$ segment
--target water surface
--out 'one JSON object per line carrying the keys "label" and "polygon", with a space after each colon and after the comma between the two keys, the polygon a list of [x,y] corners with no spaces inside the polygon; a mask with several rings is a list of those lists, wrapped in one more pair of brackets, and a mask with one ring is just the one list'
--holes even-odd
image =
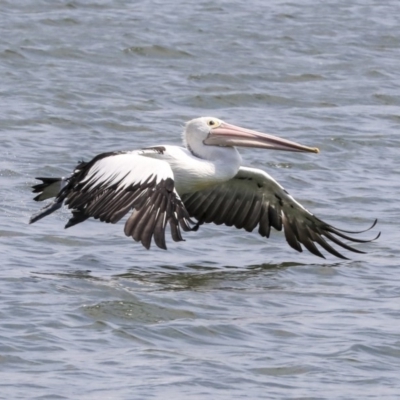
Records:
{"label": "water surface", "polygon": [[[400,341],[399,207],[400,44],[400,9],[397,1],[314,2],[253,1],[146,2],[104,1],[34,1],[2,1],[0,48],[1,97],[0,224],[0,398],[9,399],[141,399],[145,398],[208,399],[399,399]],[[382,235],[377,242],[357,247],[368,254],[347,254],[352,260],[320,259],[305,252],[300,255],[287,246],[282,233],[274,232],[269,240],[224,227],[204,226],[195,234],[185,234],[186,242],[168,242],[168,252],[154,248],[149,252],[123,235],[123,223],[113,227],[91,220],[68,230],[62,229],[69,215],[67,209],[30,226],[27,219],[39,208],[29,191],[35,176],[67,176],[78,161],[105,151],[133,149],[156,144],[179,144],[183,122],[201,115],[212,115],[239,125],[280,135],[322,149],[319,155],[279,153],[256,150],[241,151],[247,165],[267,170],[313,213],[339,227],[355,230],[365,228],[377,217]]]}

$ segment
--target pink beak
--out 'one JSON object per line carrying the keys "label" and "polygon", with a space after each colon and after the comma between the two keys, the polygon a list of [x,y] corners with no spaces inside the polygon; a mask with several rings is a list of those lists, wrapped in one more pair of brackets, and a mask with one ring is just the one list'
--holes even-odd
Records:
{"label": "pink beak", "polygon": [[297,152],[308,152],[319,153],[319,149],[314,147],[309,147],[274,136],[243,128],[223,122],[217,128],[212,128],[207,138],[202,142],[206,145],[220,146],[233,147],[233,146],[258,148],[279,150]]}

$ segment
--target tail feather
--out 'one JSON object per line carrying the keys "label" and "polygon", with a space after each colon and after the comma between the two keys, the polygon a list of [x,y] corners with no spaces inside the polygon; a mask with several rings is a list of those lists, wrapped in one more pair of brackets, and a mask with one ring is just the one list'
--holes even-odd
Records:
{"label": "tail feather", "polygon": [[33,199],[36,201],[41,201],[55,197],[57,198],[52,202],[48,204],[36,213],[31,216],[29,223],[31,224],[37,221],[59,209],[60,209],[63,204],[64,200],[64,196],[59,197],[60,193],[67,183],[67,179],[63,177],[64,178],[47,178],[39,177],[35,179],[42,180],[42,183],[32,186],[32,193],[40,193]]}
{"label": "tail feather", "polygon": [[65,185],[67,180],[64,178],[45,178],[40,177],[35,178],[42,181],[43,183],[32,186],[32,192],[40,194],[33,198],[36,201],[42,201],[54,197],[56,197]]}

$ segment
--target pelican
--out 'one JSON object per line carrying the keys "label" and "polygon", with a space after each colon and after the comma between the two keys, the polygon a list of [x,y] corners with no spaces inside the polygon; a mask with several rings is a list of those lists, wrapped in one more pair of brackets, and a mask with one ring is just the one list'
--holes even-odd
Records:
{"label": "pelican", "polygon": [[[351,232],[338,229],[317,218],[292,197],[285,189],[268,174],[262,170],[241,166],[242,159],[236,147],[246,147],[297,152],[319,153],[318,148],[306,146],[268,134],[235,126],[213,117],[200,117],[187,122],[183,136],[184,147],[161,145],[130,151],[107,152],[98,155],[88,162],[80,162],[68,178],[35,178],[43,182],[32,187],[34,193],[39,193],[33,200],[40,201],[55,197],[53,201],[31,217],[31,224],[59,209],[64,203],[73,212],[65,228],[78,224],[92,217],[103,222],[115,224],[128,213],[132,212],[125,224],[124,233],[149,249],[152,241],[161,249],[166,249],[165,232],[169,224],[172,238],[176,242],[183,240],[181,231],[196,231],[204,223],[224,224],[251,232],[257,227],[260,235],[268,238],[272,227],[279,231],[283,229],[286,240],[293,249],[302,252],[302,245],[314,255],[325,258],[316,244],[335,256],[346,260],[326,239],[347,250],[358,253],[363,252],[344,243],[341,238],[358,243],[371,242],[346,235],[362,233],[366,231]],[[376,221],[369,229],[375,227]]]}

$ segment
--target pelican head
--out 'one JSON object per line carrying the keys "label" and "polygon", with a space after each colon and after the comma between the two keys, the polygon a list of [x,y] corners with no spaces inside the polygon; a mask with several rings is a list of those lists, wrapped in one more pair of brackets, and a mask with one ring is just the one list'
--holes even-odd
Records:
{"label": "pelican head", "polygon": [[319,153],[319,149],[314,147],[309,147],[271,135],[243,128],[229,124],[217,118],[211,117],[202,117],[191,120],[186,124],[185,135],[184,139],[188,148],[198,153],[202,153],[201,149],[205,146],[232,147],[249,147],[276,150],[290,151],[295,152],[308,152]]}

